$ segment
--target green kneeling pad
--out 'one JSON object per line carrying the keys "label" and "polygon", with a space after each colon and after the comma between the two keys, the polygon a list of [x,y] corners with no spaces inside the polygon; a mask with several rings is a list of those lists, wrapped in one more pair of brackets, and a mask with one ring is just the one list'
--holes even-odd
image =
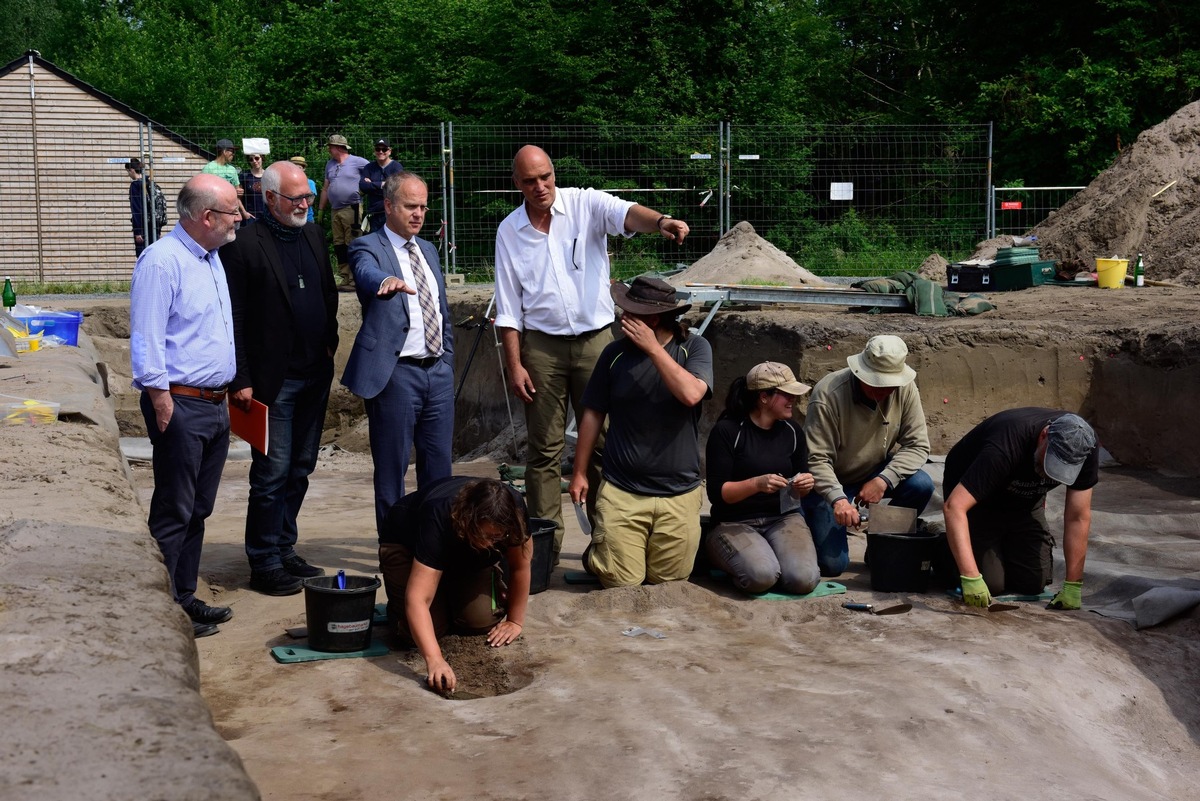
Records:
{"label": "green kneeling pad", "polygon": [[776,600],[801,600],[827,596],[845,594],[848,589],[840,583],[829,581],[822,581],[810,593],[799,595],[776,592],[768,592],[760,594],[746,596],[753,599]]}
{"label": "green kneeling pad", "polygon": [[329,652],[319,651],[300,645],[276,646],[269,649],[272,655],[279,663],[294,663],[335,659],[382,656],[389,653],[388,647],[380,642],[373,642],[367,649],[353,652]]}

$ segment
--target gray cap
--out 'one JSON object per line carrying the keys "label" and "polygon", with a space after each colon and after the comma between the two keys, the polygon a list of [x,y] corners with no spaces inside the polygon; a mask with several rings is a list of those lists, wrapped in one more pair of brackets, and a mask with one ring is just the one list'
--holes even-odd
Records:
{"label": "gray cap", "polygon": [[231,140],[227,139],[221,139],[216,142],[216,147],[218,151],[226,149],[235,149],[235,145]]}
{"label": "gray cap", "polygon": [[1048,428],[1048,436],[1043,468],[1047,476],[1055,481],[1069,486],[1076,481],[1084,463],[1097,445],[1097,440],[1094,430],[1085,420],[1074,414],[1064,414],[1051,422]]}

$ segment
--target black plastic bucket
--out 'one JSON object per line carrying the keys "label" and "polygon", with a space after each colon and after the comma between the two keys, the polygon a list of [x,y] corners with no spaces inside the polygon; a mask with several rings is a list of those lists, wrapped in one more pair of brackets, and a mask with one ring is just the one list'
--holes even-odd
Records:
{"label": "black plastic bucket", "polygon": [[309,647],[317,651],[343,653],[365,650],[370,647],[372,640],[372,622],[374,615],[376,592],[382,582],[376,577],[345,575],[345,590],[337,587],[337,575],[306,579],[304,585]]}
{"label": "black plastic bucket", "polygon": [[867,545],[869,557],[870,583],[872,590],[880,592],[912,592],[923,593],[928,590],[935,544],[938,538],[938,534],[921,532],[904,534],[875,533],[867,532]]}
{"label": "black plastic bucket", "polygon": [[539,593],[548,589],[553,568],[553,553],[554,535],[557,525],[553,520],[538,518],[530,518],[529,525],[533,548],[531,567],[530,594]]}

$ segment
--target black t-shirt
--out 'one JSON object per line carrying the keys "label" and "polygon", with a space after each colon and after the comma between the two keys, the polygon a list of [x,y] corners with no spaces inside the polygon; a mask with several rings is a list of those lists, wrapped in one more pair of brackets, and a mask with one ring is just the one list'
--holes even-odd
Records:
{"label": "black t-shirt", "polygon": [[[498,563],[502,555],[500,550],[494,547],[481,551],[475,549],[453,532],[450,516],[452,502],[457,494],[466,486],[481,479],[474,477],[447,477],[407,495],[391,507],[385,519],[379,538],[381,543],[396,543],[405,545],[422,564],[439,571],[457,570],[474,571]],[[528,518],[524,500],[516,490],[509,488],[518,502],[518,508],[525,517],[528,531]]]}
{"label": "black t-shirt", "polygon": [[[672,394],[647,354],[627,339],[621,338],[605,347],[585,389],[582,405],[607,415],[609,428],[605,438],[603,461],[603,478],[628,492],[655,497],[670,497],[695,489],[700,483],[700,468],[698,427],[702,409],[699,403],[691,407],[685,406]],[[701,337],[693,335],[683,342],[673,338],[664,348],[671,358],[707,385],[709,398],[713,381],[711,345]]]}
{"label": "black t-shirt", "polygon": [[712,427],[706,447],[706,469],[707,491],[711,504],[711,516],[714,521],[732,521],[777,516],[781,513],[779,493],[757,493],[735,504],[729,504],[722,500],[721,489],[723,484],[765,474],[778,473],[789,479],[798,473],[807,471],[808,452],[804,435],[799,426],[788,420],[777,420],[770,430],[764,430],[748,419],[722,418]]}
{"label": "black t-shirt", "polygon": [[[1007,410],[986,419],[965,435],[950,451],[946,459],[943,487],[944,496],[948,498],[955,487],[961,483],[976,499],[979,507],[997,509],[1032,510],[1041,504],[1047,492],[1058,486],[1056,482],[1039,474],[1034,462],[1039,434],[1044,427],[1067,412],[1045,408],[1030,407]],[[1085,461],[1077,479],[1070,489],[1085,490],[1098,484],[1098,444]]]}
{"label": "black t-shirt", "polygon": [[243,204],[247,211],[256,218],[265,212],[264,200],[262,194],[262,176],[254,176],[250,170],[246,170],[239,173],[239,179],[244,192],[242,199]]}

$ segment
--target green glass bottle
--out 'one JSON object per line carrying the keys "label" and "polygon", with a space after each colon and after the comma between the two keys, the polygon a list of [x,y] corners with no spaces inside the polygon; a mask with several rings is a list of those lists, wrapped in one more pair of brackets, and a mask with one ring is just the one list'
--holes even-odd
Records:
{"label": "green glass bottle", "polygon": [[1138,252],[1134,271],[1135,285],[1137,287],[1143,287],[1145,284],[1145,277],[1143,257],[1141,253]]}
{"label": "green glass bottle", "polygon": [[3,291],[2,300],[5,310],[11,313],[16,303],[16,294],[12,286],[11,279],[6,276]]}

